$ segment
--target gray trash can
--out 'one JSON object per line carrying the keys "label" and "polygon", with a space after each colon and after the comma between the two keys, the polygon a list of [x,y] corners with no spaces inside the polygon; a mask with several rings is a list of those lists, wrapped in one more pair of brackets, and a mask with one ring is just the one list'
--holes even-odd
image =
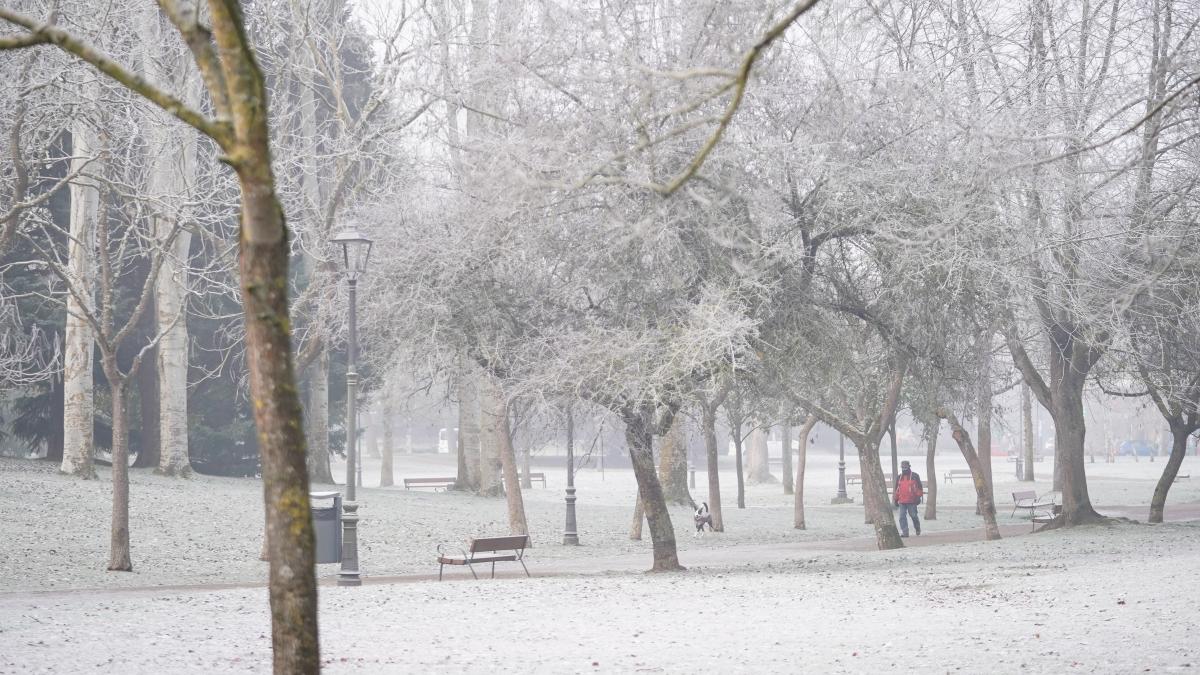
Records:
{"label": "gray trash can", "polygon": [[[342,527],[341,523],[342,497],[341,493],[336,491],[328,492],[310,492],[311,510],[315,536],[315,555],[317,564],[336,563],[341,562],[342,542]],[[331,505],[318,505],[317,501],[331,500]]]}

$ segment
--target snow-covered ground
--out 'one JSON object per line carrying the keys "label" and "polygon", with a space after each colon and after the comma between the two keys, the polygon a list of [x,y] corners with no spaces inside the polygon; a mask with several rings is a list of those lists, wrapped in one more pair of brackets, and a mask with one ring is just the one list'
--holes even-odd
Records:
{"label": "snow-covered ground", "polygon": [[[749,487],[747,510],[733,508],[733,474],[722,470],[727,533],[693,539],[688,509],[673,509],[686,574],[651,575],[629,572],[649,567],[649,543],[627,540],[635,489],[629,470],[582,471],[578,478],[580,547],[561,547],[563,469],[535,466],[548,474],[549,487],[525,492],[536,547],[527,554],[535,579],[512,575],[476,582],[455,569],[455,580],[441,583],[411,576],[435,574],[434,545],[506,530],[504,501],[398,488],[362,490],[361,556],[368,583],[360,588],[321,587],[322,652],[330,672],[415,672],[435,668],[474,672],[854,672],[913,667],[933,672],[1093,672],[1190,671],[1200,667],[1200,649],[1191,637],[1200,627],[1200,522],[1151,526],[1130,523],[977,542],[979,522],[969,481],[939,486],[939,520],[925,523],[924,546],[889,552],[872,551],[860,505],[830,506],[836,482],[835,458],[818,454],[809,460],[806,532],[791,529],[791,499],[775,484]],[[0,672],[265,672],[270,670],[270,635],[261,561],[261,491],[256,480],[201,477],[180,481],[135,471],[131,490],[134,573],[106,573],[110,485],[105,474],[97,481],[68,480],[43,463],[0,459]],[[1099,510],[1142,520],[1161,464],[1123,458],[1119,464],[1088,464],[1092,497]],[[1168,516],[1200,515],[1200,461],[1189,456],[1168,503]],[[397,456],[397,477],[452,475],[450,457]],[[1007,523],[1011,491],[1026,488],[1002,459],[993,465],[1001,523]],[[938,457],[938,473],[966,465],[946,451]],[[1038,492],[1047,490],[1051,464],[1039,463]],[[366,484],[377,484],[377,463],[367,463]],[[319,568],[324,579],[336,574],[336,564]],[[1010,535],[1028,531],[1015,520]],[[919,472],[925,459],[911,457]]]}

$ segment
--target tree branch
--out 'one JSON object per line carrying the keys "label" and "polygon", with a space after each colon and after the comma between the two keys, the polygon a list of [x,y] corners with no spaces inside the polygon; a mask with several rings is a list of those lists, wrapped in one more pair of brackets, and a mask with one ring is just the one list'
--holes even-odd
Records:
{"label": "tree branch", "polygon": [[229,119],[229,94],[219,58],[214,50],[211,30],[199,22],[198,7],[189,17],[176,0],[158,0],[158,5],[179,32],[191,52],[211,97],[219,118]]}
{"label": "tree branch", "polygon": [[[31,18],[0,6],[0,19],[23,27],[30,31],[30,36],[22,36],[23,41],[35,37],[41,40],[32,44],[50,43],[90,64],[101,72],[142,96],[178,119],[211,138],[223,147],[230,140],[230,128],[228,123],[209,119],[174,96],[156,87],[141,76],[118,64],[102,52],[71,34],[48,23],[40,23]],[[0,48],[10,49],[29,45],[18,44],[11,46],[0,41]]]}
{"label": "tree branch", "polygon": [[736,77],[733,97],[719,121],[717,127],[696,155],[691,160],[685,170],[664,186],[654,186],[656,191],[665,196],[671,195],[697,173],[720,140],[741,105],[754,63],[765,49],[785,32],[799,18],[817,4],[818,0],[805,0],[792,9],[785,17],[774,25],[744,55]]}

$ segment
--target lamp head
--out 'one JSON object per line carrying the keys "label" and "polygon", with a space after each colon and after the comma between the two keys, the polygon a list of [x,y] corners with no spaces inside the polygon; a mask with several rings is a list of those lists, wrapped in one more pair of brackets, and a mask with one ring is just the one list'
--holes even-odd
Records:
{"label": "lamp head", "polygon": [[353,228],[349,228],[334,236],[330,241],[340,246],[342,250],[343,264],[350,280],[354,281],[365,272],[373,242],[373,241],[360,232]]}

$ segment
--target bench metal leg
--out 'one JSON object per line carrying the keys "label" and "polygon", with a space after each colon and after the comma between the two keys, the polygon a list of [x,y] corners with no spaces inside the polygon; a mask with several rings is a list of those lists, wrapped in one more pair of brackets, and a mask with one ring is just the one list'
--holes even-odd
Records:
{"label": "bench metal leg", "polygon": [[491,578],[494,579],[495,577],[495,562],[491,562]]}
{"label": "bench metal leg", "polygon": [[468,560],[467,564],[473,576],[473,578],[477,580],[478,578],[475,572],[474,571],[473,566]]}
{"label": "bench metal leg", "polygon": [[444,564],[440,564],[439,567],[439,581],[441,581],[443,576]]}
{"label": "bench metal leg", "polygon": [[523,560],[519,559],[518,560],[524,569],[525,572],[528,578],[531,576],[528,570],[523,561]]}

